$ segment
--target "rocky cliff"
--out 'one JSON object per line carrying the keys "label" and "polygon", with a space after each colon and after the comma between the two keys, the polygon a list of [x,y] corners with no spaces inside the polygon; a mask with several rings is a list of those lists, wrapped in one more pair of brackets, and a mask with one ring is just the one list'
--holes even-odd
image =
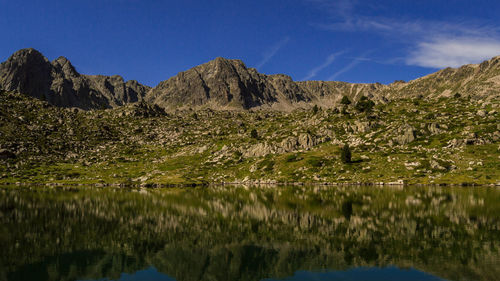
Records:
{"label": "rocky cliff", "polygon": [[6,90],[17,91],[39,99],[45,100],[54,105],[62,107],[77,107],[83,109],[90,109],[116,107],[131,102],[139,101],[150,88],[135,81],[125,81],[119,76],[92,76],[79,74],[70,62],[65,57],[60,57],[51,62],[39,52],[33,49],[23,49],[13,54],[7,61],[0,64],[0,87]]}

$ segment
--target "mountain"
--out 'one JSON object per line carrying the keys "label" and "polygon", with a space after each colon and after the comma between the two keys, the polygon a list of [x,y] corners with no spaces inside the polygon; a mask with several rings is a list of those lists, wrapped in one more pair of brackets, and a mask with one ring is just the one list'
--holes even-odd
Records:
{"label": "mountain", "polygon": [[325,107],[337,106],[344,95],[355,101],[364,96],[379,102],[384,102],[395,99],[421,96],[431,98],[448,97],[458,93],[476,99],[490,100],[500,96],[500,56],[479,64],[466,65],[456,69],[447,68],[426,76],[409,82],[397,81],[389,85],[385,85],[378,83],[352,83],[332,81],[305,81],[295,82],[288,76],[280,74],[270,75],[260,74],[255,68],[247,68],[242,61],[219,58],[181,73],[161,83],[146,94],[145,100],[159,105],[167,109],[190,108],[234,109],[269,108],[280,110],[287,110],[299,107],[309,107],[315,104]]}
{"label": "mountain", "polygon": [[332,81],[304,81],[296,82],[289,76],[281,74],[268,75],[260,73],[255,68],[249,68],[240,60],[218,58],[180,73],[173,77],[160,83],[152,89],[133,80],[125,82],[121,76],[82,75],[78,73],[70,62],[65,58],[61,57],[51,62],[35,49],[24,49],[15,53],[5,62],[0,65],[0,88],[10,91],[17,91],[49,102],[54,105],[64,107],[78,107],[84,109],[94,109],[114,107],[143,100],[151,104],[158,105],[170,111],[178,109],[234,109],[238,110],[257,109],[267,109],[287,111],[297,108],[306,108],[316,105],[327,108],[336,107],[344,95],[354,102],[364,96],[379,103],[402,98],[418,97],[437,98],[454,96],[458,94],[478,100],[491,100],[500,97],[500,56],[479,64],[466,65],[456,69],[447,68],[426,76],[408,82],[398,81],[388,85],[377,83],[366,83],[362,84]]}
{"label": "mountain", "polygon": [[217,58],[212,61],[190,69],[160,83],[148,93],[145,98],[148,102],[157,104],[168,109],[174,109],[180,107],[209,107],[219,109],[233,108],[238,109],[248,109],[265,105],[279,104],[283,106],[301,102],[310,102],[312,97],[295,83],[288,75],[266,75],[259,73],[253,68],[247,68],[241,60],[232,60],[221,58]]}
{"label": "mountain", "polygon": [[141,100],[145,94],[150,88],[132,80],[125,82],[121,76],[82,75],[78,73],[70,61],[62,56],[51,62],[38,51],[30,48],[17,51],[6,61],[0,64],[0,87],[6,90],[20,92],[39,99],[45,100],[54,105],[62,107],[77,107],[83,109],[90,109],[114,107]]}
{"label": "mountain", "polygon": [[263,108],[270,108],[280,110],[285,110],[319,104],[333,106],[345,95],[356,100],[360,93],[373,97],[383,85],[379,84],[355,84],[343,82],[308,81],[304,82],[294,82],[291,77],[283,74],[267,75],[259,73],[255,68],[247,68],[242,61],[219,58],[195,67],[164,81],[147,93],[145,100],[159,105],[168,109],[185,108],[240,109]]}
{"label": "mountain", "polygon": [[469,96],[474,99],[492,100],[500,97],[500,56],[485,61],[480,64],[470,64],[462,66],[458,68],[446,68],[434,73],[414,80],[407,83],[397,82],[389,85],[381,90],[382,95],[390,99],[401,97],[414,97],[420,95],[431,98],[448,97],[452,96],[458,93],[463,96]]}

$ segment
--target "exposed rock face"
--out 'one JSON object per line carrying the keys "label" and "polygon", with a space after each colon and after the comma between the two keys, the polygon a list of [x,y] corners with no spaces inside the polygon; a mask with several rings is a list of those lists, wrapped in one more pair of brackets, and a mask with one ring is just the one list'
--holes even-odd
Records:
{"label": "exposed rock face", "polygon": [[289,76],[283,75],[265,75],[258,73],[255,69],[246,67],[242,61],[218,58],[210,62],[193,68],[167,80],[162,82],[145,96],[147,101],[158,104],[168,109],[172,109],[180,107],[194,107],[207,106],[218,109],[230,108],[235,109],[247,109],[264,105],[270,105],[276,103],[286,104],[303,101],[310,101],[309,97],[295,84]]}
{"label": "exposed rock face", "polygon": [[325,139],[319,139],[312,135],[305,133],[298,135],[298,137],[290,136],[284,139],[278,144],[270,144],[266,142],[256,144],[252,146],[242,154],[246,157],[259,157],[264,156],[268,154],[280,154],[288,152],[296,151],[300,149],[308,150],[319,144],[327,140]]}
{"label": "exposed rock face", "polygon": [[89,76],[79,74],[73,66],[66,58],[62,57],[50,62],[39,52],[33,49],[23,49],[13,54],[6,62],[0,64],[0,85],[4,90],[17,91],[41,99],[45,100],[54,105],[64,107],[76,107],[84,109],[109,108],[140,100],[150,88],[133,81],[124,82],[123,78],[119,76]]}

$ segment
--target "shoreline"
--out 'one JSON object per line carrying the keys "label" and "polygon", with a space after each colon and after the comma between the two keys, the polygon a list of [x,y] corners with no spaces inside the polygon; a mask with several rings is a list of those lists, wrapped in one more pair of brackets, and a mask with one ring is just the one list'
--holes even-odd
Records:
{"label": "shoreline", "polygon": [[386,187],[404,187],[408,186],[425,187],[500,187],[500,183],[492,184],[484,184],[468,183],[456,184],[450,183],[428,184],[417,183],[415,184],[400,182],[393,182],[385,183],[381,182],[371,183],[356,183],[352,182],[346,183],[329,182],[317,183],[295,182],[264,182],[255,181],[251,182],[237,182],[205,183],[179,184],[158,184],[152,183],[130,184],[104,183],[25,183],[21,182],[11,183],[0,183],[0,186],[15,186],[24,187],[28,186],[43,187],[95,187],[136,188],[186,188],[203,187],[226,186],[267,186],[271,187],[286,186],[363,186]]}

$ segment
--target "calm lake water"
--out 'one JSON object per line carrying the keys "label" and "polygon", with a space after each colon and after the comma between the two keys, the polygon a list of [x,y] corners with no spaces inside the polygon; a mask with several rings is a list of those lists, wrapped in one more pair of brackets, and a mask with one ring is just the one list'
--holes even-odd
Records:
{"label": "calm lake water", "polygon": [[429,187],[320,187],[316,186],[260,187],[229,186],[219,187],[156,189],[96,188],[50,188],[0,187],[0,280],[287,280],[500,280],[500,189],[489,187],[471,188]]}

